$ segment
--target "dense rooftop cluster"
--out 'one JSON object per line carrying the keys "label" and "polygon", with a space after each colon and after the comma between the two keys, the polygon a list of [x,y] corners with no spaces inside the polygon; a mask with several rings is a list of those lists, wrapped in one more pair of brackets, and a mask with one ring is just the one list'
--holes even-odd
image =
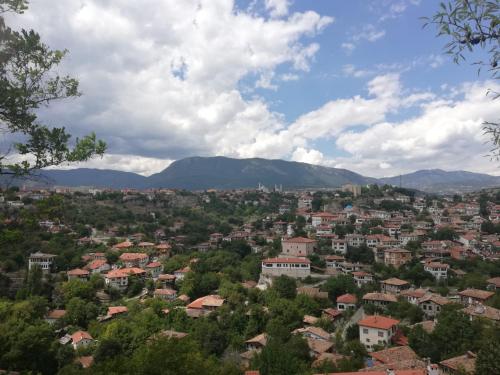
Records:
{"label": "dense rooftop cluster", "polygon": [[247,190],[190,192],[169,190],[119,191],[82,188],[41,191],[10,189],[3,191],[0,231],[1,292],[0,313],[0,370],[52,373],[157,373],[170,368],[171,373],[282,374],[358,373],[395,375],[484,374],[495,369],[500,337],[500,194],[494,191],[452,196],[430,196],[394,187],[348,185],[336,191],[289,191]]}

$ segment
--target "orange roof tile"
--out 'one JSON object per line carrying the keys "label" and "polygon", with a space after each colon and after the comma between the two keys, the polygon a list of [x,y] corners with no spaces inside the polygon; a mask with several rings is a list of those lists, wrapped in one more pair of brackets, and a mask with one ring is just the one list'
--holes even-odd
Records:
{"label": "orange roof tile", "polygon": [[372,316],[367,316],[363,319],[358,322],[358,325],[372,328],[383,329],[389,329],[399,324],[400,321],[398,320],[382,316],[374,315]]}

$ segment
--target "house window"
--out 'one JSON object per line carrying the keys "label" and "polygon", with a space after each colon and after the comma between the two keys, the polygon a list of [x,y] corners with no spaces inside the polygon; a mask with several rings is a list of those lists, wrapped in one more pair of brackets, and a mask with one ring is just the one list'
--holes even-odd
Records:
{"label": "house window", "polygon": [[380,337],[384,337],[384,332],[382,331],[378,331],[378,336]]}
{"label": "house window", "polygon": [[368,334],[368,329],[366,328],[364,328],[363,331],[364,334]]}

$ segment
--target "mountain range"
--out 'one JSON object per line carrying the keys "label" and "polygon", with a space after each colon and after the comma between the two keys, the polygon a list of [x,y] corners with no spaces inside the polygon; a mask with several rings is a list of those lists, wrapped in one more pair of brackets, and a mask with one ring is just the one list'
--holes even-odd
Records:
{"label": "mountain range", "polygon": [[404,175],[377,179],[364,176],[346,169],[332,168],[303,163],[280,160],[271,160],[258,158],[244,159],[236,159],[224,157],[190,157],[173,162],[165,170],[147,177],[135,173],[111,170],[81,168],[69,170],[42,170],[35,179],[10,181],[12,185],[51,186],[91,186],[101,188],[133,188],[137,189],[154,188],[174,188],[192,190],[249,188],[256,187],[260,183],[269,187],[280,184],[285,188],[321,188],[338,187],[348,183],[365,185],[374,183],[395,185],[432,193],[449,193],[470,191],[500,186],[500,177],[464,171],[446,171],[438,169],[422,170]]}

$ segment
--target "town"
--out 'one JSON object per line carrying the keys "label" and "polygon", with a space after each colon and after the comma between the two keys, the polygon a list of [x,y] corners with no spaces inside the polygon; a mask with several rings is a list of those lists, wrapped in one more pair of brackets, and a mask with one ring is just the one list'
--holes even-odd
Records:
{"label": "town", "polygon": [[165,357],[183,373],[193,372],[229,374],[374,374],[408,375],[475,374],[476,368],[497,360],[500,314],[500,191],[494,189],[454,196],[434,196],[389,185],[346,185],[338,189],[286,191],[286,187],[267,188],[261,184],[258,189],[189,191],[163,189],[143,191],[84,188],[59,188],[38,190],[11,188],[3,191],[0,232],[1,250],[1,349],[0,368],[14,372],[34,371],[44,374],[123,373],[140,365],[144,373],[155,373],[155,361]]}

